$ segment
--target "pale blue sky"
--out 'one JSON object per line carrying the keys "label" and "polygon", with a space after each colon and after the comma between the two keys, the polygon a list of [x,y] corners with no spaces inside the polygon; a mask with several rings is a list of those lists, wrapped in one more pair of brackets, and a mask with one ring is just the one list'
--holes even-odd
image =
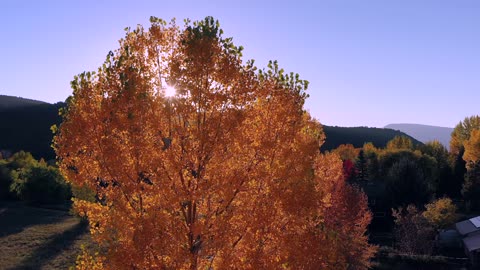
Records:
{"label": "pale blue sky", "polygon": [[83,71],[96,70],[103,62],[108,51],[115,49],[125,27],[140,24],[148,27],[148,19],[152,15],[168,20],[175,16],[180,22],[185,18],[201,19],[209,15],[219,19],[226,36],[232,36],[236,45],[243,45],[245,59],[254,58],[259,67],[265,66],[269,59],[276,59],[286,71],[294,71],[311,82],[306,108],[321,122],[328,125],[381,127],[390,123],[418,123],[452,127],[465,117],[480,113],[480,1],[454,0],[404,0],[258,1],[67,1],[40,1],[0,0],[0,24],[3,28],[0,34],[0,94],[12,95],[52,102],[63,101],[71,92],[69,83],[75,75]]}

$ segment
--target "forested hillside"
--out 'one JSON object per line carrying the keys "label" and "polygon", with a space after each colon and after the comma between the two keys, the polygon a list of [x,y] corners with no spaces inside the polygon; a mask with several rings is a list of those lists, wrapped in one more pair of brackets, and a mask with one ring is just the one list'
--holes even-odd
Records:
{"label": "forested hillside", "polygon": [[[50,129],[52,125],[60,123],[61,118],[58,114],[58,109],[65,105],[62,103],[51,104],[38,101],[27,100],[25,104],[21,98],[2,96],[0,98],[0,104],[7,104],[7,102],[13,102],[9,105],[3,106],[0,112],[0,150],[13,153],[23,150],[30,152],[37,158],[54,159],[55,157],[54,151],[50,147],[53,135]],[[24,105],[28,102],[28,106]]]}
{"label": "forested hillside", "polygon": [[449,143],[451,136],[452,131],[453,133],[453,128],[427,125],[415,124],[390,124],[384,127],[388,129],[398,130],[416,138],[417,139],[422,142],[425,143],[429,141],[437,140],[448,149],[449,147]]}
{"label": "forested hillside", "polygon": [[[0,119],[0,150],[6,150],[13,153],[22,150],[30,152],[37,158],[54,159],[55,157],[54,153],[50,146],[53,136],[50,127],[61,122],[61,118],[58,114],[58,109],[66,104],[62,102],[51,104],[39,101],[7,96],[0,96],[0,112],[2,116]],[[364,143],[371,142],[378,147],[385,147],[388,141],[392,140],[396,136],[407,136],[416,144],[422,143],[402,132],[390,129],[380,128],[323,126],[326,137],[326,140],[321,149],[324,150],[331,150],[336,148],[342,144],[351,144],[358,148],[362,147]]]}
{"label": "forested hillside", "polygon": [[376,147],[385,148],[388,142],[397,136],[405,136],[412,140],[414,145],[421,145],[422,143],[410,136],[400,131],[384,128],[358,127],[347,127],[327,126],[323,126],[326,137],[326,142],[321,146],[322,151],[335,149],[342,144],[352,144],[356,148],[361,148],[365,142],[372,142]]}
{"label": "forested hillside", "polygon": [[6,109],[23,107],[27,107],[37,105],[44,104],[48,104],[48,103],[36,100],[28,99],[20,97],[9,96],[5,95],[0,95],[0,112]]}

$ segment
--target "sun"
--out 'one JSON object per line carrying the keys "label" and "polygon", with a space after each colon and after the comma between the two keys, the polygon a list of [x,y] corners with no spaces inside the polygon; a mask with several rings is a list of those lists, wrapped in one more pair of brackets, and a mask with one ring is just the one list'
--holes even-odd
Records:
{"label": "sun", "polygon": [[175,96],[176,92],[176,89],[174,87],[167,85],[165,89],[165,96],[167,97],[171,97]]}

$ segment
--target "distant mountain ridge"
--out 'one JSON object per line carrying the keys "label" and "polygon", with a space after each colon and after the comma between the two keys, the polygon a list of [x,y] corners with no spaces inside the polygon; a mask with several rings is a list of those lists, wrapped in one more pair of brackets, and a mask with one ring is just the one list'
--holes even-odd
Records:
{"label": "distant mountain ridge", "polygon": [[452,131],[453,133],[453,128],[436,126],[429,125],[417,124],[400,123],[398,124],[390,124],[384,127],[388,128],[401,131],[411,136],[424,143],[429,141],[438,140],[442,144],[448,149],[451,136]]}
{"label": "distant mountain ridge", "polygon": [[[53,135],[50,129],[52,125],[61,123],[61,118],[58,114],[58,109],[66,105],[61,102],[54,104],[33,100],[15,97],[0,95],[0,150],[5,150],[13,153],[22,150],[30,152],[37,158],[54,159],[56,155],[51,147],[50,147]],[[335,149],[342,144],[351,144],[358,148],[362,147],[364,143],[371,142],[377,147],[385,147],[388,142],[396,136],[406,136],[411,138],[414,144],[420,144],[422,143],[400,131],[389,129],[362,127],[350,127],[322,126],[326,136],[326,140],[321,148],[322,151]]]}
{"label": "distant mountain ridge", "polygon": [[411,139],[414,145],[420,145],[423,143],[405,133],[397,130],[384,128],[362,127],[349,127],[327,126],[322,127],[327,138],[321,148],[322,151],[335,149],[341,144],[352,144],[356,148],[361,148],[364,143],[372,142],[377,148],[382,148],[386,147],[388,141],[392,140],[395,136],[405,136]]}
{"label": "distant mountain ridge", "polygon": [[59,108],[65,106],[65,103],[60,103],[52,104],[40,101],[27,99],[16,97],[0,95],[0,150],[7,152],[14,153],[22,150],[30,152],[38,159],[41,158],[48,160],[56,158],[53,150],[50,146],[52,141],[53,135],[50,126],[61,123],[61,118],[58,113]]}
{"label": "distant mountain ridge", "polygon": [[44,104],[48,104],[48,103],[41,101],[30,99],[19,97],[3,95],[0,95],[0,110],[10,109],[13,108],[26,107]]}

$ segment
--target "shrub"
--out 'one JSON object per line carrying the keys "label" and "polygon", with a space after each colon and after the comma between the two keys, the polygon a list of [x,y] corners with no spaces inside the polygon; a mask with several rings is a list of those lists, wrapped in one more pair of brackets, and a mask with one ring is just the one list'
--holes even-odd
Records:
{"label": "shrub", "polygon": [[394,229],[395,237],[398,242],[398,248],[399,250],[408,254],[431,254],[433,250],[433,245],[435,234],[435,230],[421,213],[417,209],[414,205],[409,205],[406,210],[400,207],[398,210],[392,209],[392,214],[395,219],[395,231]]}
{"label": "shrub", "polygon": [[438,229],[442,229],[454,223],[457,219],[456,211],[456,207],[450,198],[441,198],[431,203],[426,205],[426,211],[422,214],[427,220],[431,224]]}
{"label": "shrub", "polygon": [[28,167],[11,172],[14,179],[10,189],[17,197],[30,203],[37,204],[62,203],[68,201],[71,197],[71,190],[69,185],[64,180],[58,169],[50,166],[46,166],[46,164],[38,164],[40,165]]}

